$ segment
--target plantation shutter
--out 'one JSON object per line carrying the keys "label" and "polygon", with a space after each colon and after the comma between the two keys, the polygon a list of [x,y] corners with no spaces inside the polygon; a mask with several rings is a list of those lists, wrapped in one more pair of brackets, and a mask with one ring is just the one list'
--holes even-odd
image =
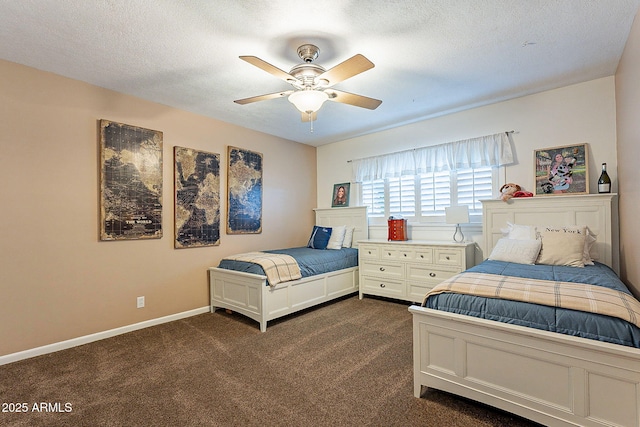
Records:
{"label": "plantation shutter", "polygon": [[444,215],[446,207],[450,206],[451,202],[451,181],[449,172],[437,172],[419,175],[420,189],[420,208],[422,216],[437,215]]}
{"label": "plantation shutter", "polygon": [[476,169],[458,170],[456,179],[457,187],[457,205],[468,205],[470,213],[476,213],[480,214],[482,211],[482,206],[480,200],[485,199],[491,199],[493,194],[492,173],[492,168],[480,168]]}
{"label": "plantation shutter", "polygon": [[385,217],[385,195],[384,180],[375,180],[375,181],[362,182],[362,203],[364,206],[368,206],[368,217]]}
{"label": "plantation shutter", "polygon": [[415,176],[405,176],[400,178],[392,178],[388,179],[389,207],[389,215],[400,215],[406,217],[411,217],[415,215],[415,202],[416,198],[415,185]]}

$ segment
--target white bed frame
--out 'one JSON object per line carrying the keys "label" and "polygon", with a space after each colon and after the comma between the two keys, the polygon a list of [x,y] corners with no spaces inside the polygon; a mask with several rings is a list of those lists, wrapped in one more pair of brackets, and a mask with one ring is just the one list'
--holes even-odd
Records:
{"label": "white bed frame", "polygon": [[[594,426],[640,426],[640,350],[634,348],[424,308],[412,305],[409,310],[413,315],[414,396],[420,397],[424,386],[446,391],[502,409],[548,426],[565,425]],[[526,225],[587,225],[597,236],[594,258],[618,271],[618,229],[617,198],[615,194],[595,195],[554,196],[514,199],[509,203],[493,200],[483,202],[483,254],[487,257],[507,222]]]}
{"label": "white bed frame", "polygon": [[[268,286],[266,276],[233,271],[212,266],[209,270],[211,313],[220,308],[228,309],[246,316],[258,322],[262,333],[266,331],[268,321],[359,291],[358,266],[278,284],[272,287]],[[355,227],[352,245],[357,246],[357,241],[368,239],[367,207],[344,207],[329,209],[315,209],[316,225],[329,226],[345,225]]]}

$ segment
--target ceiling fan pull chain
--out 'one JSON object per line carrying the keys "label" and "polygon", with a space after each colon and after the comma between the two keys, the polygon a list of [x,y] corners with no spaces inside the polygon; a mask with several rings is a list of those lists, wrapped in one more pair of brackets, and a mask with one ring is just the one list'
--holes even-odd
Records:
{"label": "ceiling fan pull chain", "polygon": [[310,110],[308,113],[310,125],[310,133],[313,133],[313,126],[312,113]]}

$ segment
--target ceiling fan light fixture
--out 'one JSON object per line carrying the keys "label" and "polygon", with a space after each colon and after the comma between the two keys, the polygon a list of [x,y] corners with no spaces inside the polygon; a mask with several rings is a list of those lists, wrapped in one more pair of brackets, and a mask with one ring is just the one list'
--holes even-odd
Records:
{"label": "ceiling fan light fixture", "polygon": [[313,113],[318,111],[322,106],[325,101],[329,98],[328,94],[323,91],[313,90],[302,90],[300,91],[296,91],[289,95],[288,99],[301,113]]}
{"label": "ceiling fan light fixture", "polygon": [[293,66],[290,71],[286,72],[255,56],[240,56],[239,58],[269,73],[293,86],[292,90],[273,93],[236,100],[234,102],[241,105],[277,98],[286,97],[301,113],[302,121],[311,123],[316,120],[318,112],[325,101],[329,100],[335,102],[373,110],[380,105],[382,101],[351,93],[331,89],[334,85],[370,69],[374,67],[373,63],[359,53],[327,70],[314,62],[320,50],[315,46],[308,43],[299,47],[297,52],[303,63]]}

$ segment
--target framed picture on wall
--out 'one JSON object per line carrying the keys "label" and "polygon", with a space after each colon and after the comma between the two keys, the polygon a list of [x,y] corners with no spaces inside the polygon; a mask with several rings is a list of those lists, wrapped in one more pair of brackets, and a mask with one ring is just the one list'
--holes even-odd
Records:
{"label": "framed picture on wall", "polygon": [[100,237],[102,241],[146,239],[157,239],[163,236],[162,222],[163,166],[163,136],[162,132],[105,120],[100,120]]}
{"label": "framed picture on wall", "polygon": [[589,193],[588,152],[588,147],[586,143],[574,145],[554,147],[534,150],[535,190],[534,195],[585,194]]}
{"label": "framed picture on wall", "polygon": [[178,249],[196,247],[215,246],[220,244],[220,154],[207,152],[178,146],[174,146],[174,204],[175,208],[174,233],[174,247]]}
{"label": "framed picture on wall", "polygon": [[228,148],[227,187],[228,202],[227,207],[227,234],[260,234],[262,230],[262,207],[263,185],[263,157],[261,153],[230,146]]}
{"label": "framed picture on wall", "polygon": [[335,184],[333,190],[333,194],[331,207],[348,207],[349,203],[350,183],[342,183],[338,184]]}

